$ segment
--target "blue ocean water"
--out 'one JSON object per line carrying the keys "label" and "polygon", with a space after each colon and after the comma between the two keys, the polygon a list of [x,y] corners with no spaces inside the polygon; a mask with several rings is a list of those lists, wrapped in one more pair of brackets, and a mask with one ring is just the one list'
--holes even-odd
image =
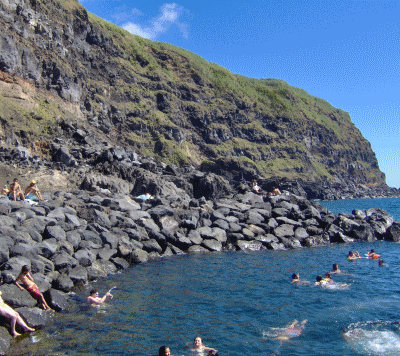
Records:
{"label": "blue ocean water", "polygon": [[[96,286],[102,294],[115,285],[119,288],[113,292],[114,299],[99,309],[86,309],[82,304],[85,293],[75,295],[71,311],[57,314],[51,324],[14,343],[9,355],[155,355],[160,345],[169,345],[174,356],[191,355],[183,346],[199,335],[204,339],[204,343],[219,350],[219,354],[232,356],[283,355],[400,355],[400,287],[397,282],[400,271],[400,244],[380,241],[372,243],[351,243],[283,251],[240,252],[177,256],[163,259],[136,266],[97,282]],[[332,270],[332,263],[338,263],[342,273],[331,277],[339,284],[330,290],[312,285],[316,276]],[[358,250],[362,255],[374,247],[387,264],[380,268],[376,261],[364,259],[348,263],[346,256],[349,250]],[[285,340],[277,340],[284,327],[295,319],[307,322],[301,335]],[[291,283],[290,277],[295,272],[311,284],[297,286]]]}
{"label": "blue ocean water", "polygon": [[350,213],[355,209],[359,209],[364,210],[371,208],[379,208],[388,211],[393,218],[397,221],[400,221],[400,198],[382,198],[378,199],[358,199],[330,201],[320,201],[321,205],[326,207],[335,214],[337,214],[341,212]]}

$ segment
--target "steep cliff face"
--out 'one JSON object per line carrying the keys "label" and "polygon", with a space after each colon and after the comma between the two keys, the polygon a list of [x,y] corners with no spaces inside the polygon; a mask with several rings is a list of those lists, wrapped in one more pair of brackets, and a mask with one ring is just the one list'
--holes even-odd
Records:
{"label": "steep cliff face", "polygon": [[170,45],[151,41],[133,35],[89,13],[75,0],[2,0],[0,7],[0,24],[2,28],[0,39],[0,135],[3,144],[11,144],[13,136],[39,154],[46,154],[54,137],[64,137],[67,128],[83,129],[93,141],[106,141],[113,145],[130,146],[143,155],[152,156],[167,163],[182,165],[189,163],[199,166],[204,170],[235,171],[270,177],[275,176],[320,181],[325,180],[334,182],[347,181],[380,185],[385,183],[384,173],[380,172],[374,152],[345,112],[282,81],[271,79],[256,80],[233,74],[218,65],[210,63],[192,53]]}

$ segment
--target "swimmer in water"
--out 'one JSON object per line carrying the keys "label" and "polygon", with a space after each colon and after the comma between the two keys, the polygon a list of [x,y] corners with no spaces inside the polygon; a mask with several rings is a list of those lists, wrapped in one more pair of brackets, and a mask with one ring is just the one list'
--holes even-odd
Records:
{"label": "swimmer in water", "polygon": [[277,340],[285,341],[288,340],[293,337],[297,337],[300,336],[304,329],[307,322],[307,319],[305,319],[299,324],[298,320],[295,319],[292,323],[288,324],[284,329],[281,334],[276,337]]}
{"label": "swimmer in water", "polygon": [[216,352],[218,351],[214,349],[206,346],[203,343],[203,341],[201,337],[197,336],[194,340],[193,343],[188,343],[186,344],[186,348],[190,349],[193,352],[198,352],[211,351]]}
{"label": "swimmer in water", "polygon": [[335,283],[331,278],[331,276],[329,272],[326,272],[324,276],[324,279],[323,279],[326,283],[327,284],[335,284]]}
{"label": "swimmer in water", "polygon": [[383,259],[379,259],[378,264],[378,266],[383,267],[384,266],[388,266],[384,263]]}
{"label": "swimmer in water", "polygon": [[333,270],[329,273],[340,274],[341,272],[341,271],[338,266],[338,264],[333,264]]}
{"label": "swimmer in water", "polygon": [[348,256],[347,254],[347,258],[350,262],[350,260],[355,260],[361,258],[361,257],[358,252],[349,251]]}
{"label": "swimmer in water", "polygon": [[293,283],[297,285],[304,285],[309,284],[309,282],[305,280],[301,279],[300,278],[298,273],[293,273],[292,275],[292,279],[291,283]]}
{"label": "swimmer in water", "polygon": [[99,293],[97,289],[93,289],[90,291],[90,295],[87,297],[86,302],[88,304],[92,306],[96,306],[97,307],[104,303],[105,301],[113,298],[113,296],[110,292],[111,290],[105,294],[102,298],[99,297]]}
{"label": "swimmer in water", "polygon": [[295,273],[293,273],[292,276],[292,283],[296,283],[300,282],[299,274]]}
{"label": "swimmer in water", "polygon": [[314,285],[319,286],[326,286],[327,284],[327,282],[323,279],[321,275],[318,275],[316,278],[316,282],[314,282]]}
{"label": "swimmer in water", "polygon": [[369,259],[379,259],[380,255],[376,254],[374,249],[371,249],[370,252],[367,253]]}
{"label": "swimmer in water", "polygon": [[159,349],[158,355],[161,356],[172,356],[170,352],[170,348],[164,345],[163,347],[162,345]]}

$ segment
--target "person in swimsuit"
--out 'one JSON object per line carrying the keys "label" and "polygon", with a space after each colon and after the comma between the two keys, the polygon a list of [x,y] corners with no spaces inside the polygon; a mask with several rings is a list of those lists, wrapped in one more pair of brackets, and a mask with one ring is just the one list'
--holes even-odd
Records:
{"label": "person in swimsuit", "polygon": [[4,185],[1,191],[1,194],[6,195],[8,195],[10,191],[9,190],[7,185]]}
{"label": "person in swimsuit", "polygon": [[43,199],[39,190],[36,186],[36,183],[38,183],[34,180],[32,180],[29,185],[25,190],[25,197],[26,199],[35,200],[36,198],[40,201],[41,201],[45,200]]}
{"label": "person in swimsuit", "polygon": [[86,303],[95,306],[99,306],[105,302],[106,300],[114,298],[113,297],[113,295],[109,292],[107,292],[104,296],[100,298],[99,295],[99,293],[97,289],[92,289],[89,296],[86,300]]}
{"label": "person in swimsuit", "polygon": [[297,337],[300,336],[304,329],[308,319],[304,319],[300,324],[299,326],[298,322],[299,321],[295,319],[294,321],[286,326],[281,334],[282,335],[277,336],[275,339],[284,341],[288,340],[293,337]]}
{"label": "person in swimsuit", "polygon": [[333,269],[330,273],[340,274],[341,272],[341,271],[338,266],[338,264],[333,264]]}
{"label": "person in swimsuit", "polygon": [[335,284],[335,283],[331,278],[331,276],[329,272],[326,272],[324,276],[324,279],[323,279],[326,283],[327,284]]}
{"label": "person in swimsuit", "polygon": [[169,347],[165,346],[161,346],[159,349],[158,355],[161,356],[171,356],[170,349]]}
{"label": "person in swimsuit", "polygon": [[379,259],[380,255],[376,254],[374,249],[371,249],[370,252],[367,253],[369,259]]}
{"label": "person in swimsuit", "polygon": [[18,283],[18,279],[19,280],[26,286],[26,290],[31,294],[31,296],[41,303],[42,308],[45,310],[52,310],[48,305],[45,300],[43,295],[42,294],[39,290],[37,286],[34,282],[32,277],[29,273],[29,267],[25,264],[21,269],[21,271],[19,275],[14,282],[18,287],[19,289],[24,290]]}
{"label": "person in swimsuit", "polygon": [[326,286],[327,284],[327,282],[323,279],[321,275],[318,275],[316,278],[316,282],[314,282],[314,285],[319,286]]}
{"label": "person in swimsuit", "polygon": [[19,314],[19,313],[14,310],[4,302],[1,296],[2,292],[0,290],[0,316],[7,318],[11,320],[10,326],[11,330],[11,334],[14,338],[15,337],[22,335],[18,333],[15,328],[17,323],[26,331],[32,332],[36,330],[34,329],[29,327],[24,321]]}
{"label": "person in swimsuit", "polygon": [[10,188],[9,197],[15,201],[19,198],[22,200],[25,200],[25,197],[18,182],[18,179],[16,178],[15,177],[12,184],[10,184]]}
{"label": "person in swimsuit", "polygon": [[203,341],[201,337],[197,336],[194,340],[193,343],[188,343],[186,344],[186,348],[191,349],[191,351],[200,352],[208,351],[212,351],[216,352],[217,350],[214,349],[206,346],[203,343]]}

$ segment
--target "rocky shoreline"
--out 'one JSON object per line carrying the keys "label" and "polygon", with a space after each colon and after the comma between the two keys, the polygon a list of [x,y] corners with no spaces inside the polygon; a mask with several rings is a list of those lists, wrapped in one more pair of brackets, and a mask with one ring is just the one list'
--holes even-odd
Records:
{"label": "rocky shoreline", "polygon": [[[68,306],[68,292],[86,286],[100,278],[137,264],[160,258],[187,253],[209,253],[214,251],[255,250],[269,249],[274,250],[289,249],[345,242],[385,240],[400,241],[400,222],[396,222],[388,213],[380,209],[356,210],[351,214],[334,215],[325,208],[287,190],[282,195],[265,197],[249,192],[243,192],[229,198],[210,199],[176,195],[159,196],[149,200],[133,199],[129,195],[73,190],[69,192],[44,193],[44,197],[47,201],[32,205],[25,202],[14,202],[4,197],[0,199],[0,268],[4,284],[0,286],[4,301],[17,310],[30,326],[37,328],[44,327],[54,313],[39,309],[36,302],[26,290],[21,291],[12,283],[24,264],[29,266],[35,281],[51,307],[58,311],[66,310]],[[0,354],[4,354],[12,342],[5,320],[0,318]]]}

